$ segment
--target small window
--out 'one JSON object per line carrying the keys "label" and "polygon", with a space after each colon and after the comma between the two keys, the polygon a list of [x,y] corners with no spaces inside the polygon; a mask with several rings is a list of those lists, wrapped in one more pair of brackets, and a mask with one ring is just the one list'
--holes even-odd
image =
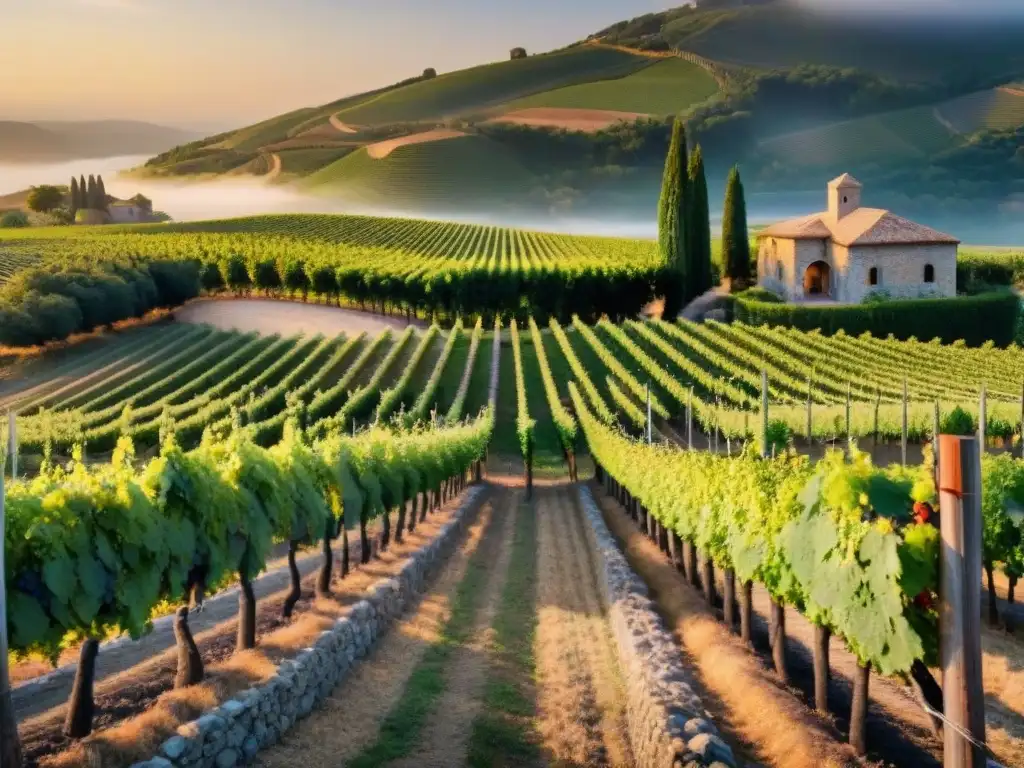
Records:
{"label": "small window", "polygon": [[848,201],[848,200],[847,196],[844,195],[842,199],[842,201],[845,205]]}
{"label": "small window", "polygon": [[778,264],[777,265],[777,278],[780,282],[783,278],[783,267],[781,263],[780,263]]}
{"label": "small window", "polygon": [[879,268],[873,267],[869,269],[868,284],[872,286],[877,286],[880,282],[880,275]]}
{"label": "small window", "polygon": [[935,283],[935,273],[934,266],[930,264],[926,264],[924,268],[924,283]]}

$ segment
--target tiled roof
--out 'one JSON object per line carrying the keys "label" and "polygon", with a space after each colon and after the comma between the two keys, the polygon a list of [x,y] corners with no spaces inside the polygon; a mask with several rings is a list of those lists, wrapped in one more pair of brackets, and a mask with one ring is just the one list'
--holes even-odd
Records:
{"label": "tiled roof", "polygon": [[830,187],[854,187],[861,188],[862,184],[858,180],[848,173],[845,173],[828,183]]}
{"label": "tiled roof", "polygon": [[787,239],[830,239],[838,245],[849,246],[899,244],[959,244],[959,240],[949,235],[916,223],[885,210],[870,208],[858,208],[836,222],[827,211],[778,223],[768,227],[758,233],[758,237],[777,237]]}

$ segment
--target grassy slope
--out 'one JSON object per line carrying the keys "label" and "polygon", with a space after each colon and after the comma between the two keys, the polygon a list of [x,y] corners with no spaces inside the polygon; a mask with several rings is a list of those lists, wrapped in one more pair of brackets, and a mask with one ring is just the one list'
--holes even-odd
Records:
{"label": "grassy slope", "polygon": [[552,90],[512,102],[509,109],[539,107],[597,109],[654,114],[668,114],[681,111],[714,95],[718,90],[716,81],[705,69],[680,59],[672,58],[659,61],[625,77],[588,83]]}
{"label": "grassy slope", "polygon": [[761,151],[774,156],[781,163],[813,167],[850,169],[866,163],[876,163],[909,158],[925,158],[956,145],[962,139],[948,130],[936,117],[932,107],[922,106],[829,124],[768,139],[761,143]]}
{"label": "grassy slope", "polygon": [[646,65],[649,59],[618,51],[589,47],[581,47],[559,52],[535,56],[520,60],[499,62],[450,73],[383,94],[362,104],[338,111],[338,117],[345,122],[360,125],[436,119],[480,110],[531,94],[575,83],[604,78],[619,77]]}
{"label": "grassy slope", "polygon": [[936,108],[943,119],[948,121],[959,133],[971,133],[982,130],[1000,130],[1011,129],[1024,124],[1024,91],[997,88],[968,95],[940,104]]}
{"label": "grassy slope", "polygon": [[507,149],[480,135],[459,138],[400,147],[383,159],[372,159],[365,150],[357,151],[310,176],[304,183],[305,188],[341,195],[359,202],[413,205],[434,201],[457,203],[502,199],[509,193],[523,193],[530,190],[534,178]]}
{"label": "grassy slope", "polygon": [[1017,24],[1017,28],[992,30],[981,40],[977,34],[964,35],[949,29],[940,33],[904,23],[877,20],[854,22],[812,12],[785,2],[733,10],[683,14],[663,29],[663,35],[671,44],[714,60],[765,69],[795,66],[806,63],[859,68],[898,79],[940,82],[960,75],[967,60],[978,74],[997,76],[1024,67],[1024,49],[1019,44],[1019,33],[1024,32],[1024,22]]}

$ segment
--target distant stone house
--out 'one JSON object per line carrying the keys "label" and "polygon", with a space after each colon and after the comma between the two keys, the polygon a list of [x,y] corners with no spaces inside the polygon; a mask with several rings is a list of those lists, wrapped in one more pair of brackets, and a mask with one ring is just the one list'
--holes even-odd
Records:
{"label": "distant stone house", "polygon": [[123,203],[113,203],[109,205],[108,210],[110,223],[134,223],[145,222],[149,220],[150,212],[146,208],[130,202]]}
{"label": "distant stone house", "polygon": [[832,300],[845,303],[859,303],[872,292],[883,291],[893,298],[951,297],[956,295],[956,264],[959,241],[951,236],[905,219],[885,210],[860,207],[862,185],[848,173],[828,183],[828,211],[774,224],[758,233],[758,284],[781,295],[790,301],[815,300]]}

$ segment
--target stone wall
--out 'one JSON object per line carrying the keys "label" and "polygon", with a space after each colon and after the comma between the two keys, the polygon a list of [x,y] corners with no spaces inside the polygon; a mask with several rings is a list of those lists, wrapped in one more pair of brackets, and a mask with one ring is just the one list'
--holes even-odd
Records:
{"label": "stone wall", "polygon": [[589,489],[582,485],[579,490],[581,504],[588,524],[587,531],[599,560],[598,579],[608,607],[610,623],[618,652],[620,666],[627,689],[627,724],[635,763],[646,768],[734,768],[736,764],[730,747],[722,740],[693,689],[679,649],[660,618],[643,582],[631,569],[607,527]]}
{"label": "stone wall", "polygon": [[[858,246],[848,249],[837,246],[836,250],[849,250],[846,289],[840,298],[844,301],[859,303],[873,290],[884,290],[893,298],[952,297],[956,295],[956,272],[957,246],[953,244],[934,244],[930,245],[898,245]],[[935,282],[924,283],[924,269],[927,264],[933,265]],[[879,270],[879,285],[869,286],[869,271],[873,266]]]}
{"label": "stone wall", "polygon": [[468,489],[457,510],[429,544],[413,554],[395,577],[380,580],[368,589],[365,598],[354,605],[348,615],[338,620],[332,629],[322,632],[313,645],[278,666],[276,674],[265,683],[242,692],[196,720],[180,727],[177,734],[163,744],[158,755],[147,761],[137,763],[131,768],[227,768],[252,762],[259,750],[273,745],[299,720],[310,714],[348,673],[355,661],[365,656],[383,632],[425,589],[429,579],[446,558],[459,534],[465,527],[483,486],[473,486]]}

